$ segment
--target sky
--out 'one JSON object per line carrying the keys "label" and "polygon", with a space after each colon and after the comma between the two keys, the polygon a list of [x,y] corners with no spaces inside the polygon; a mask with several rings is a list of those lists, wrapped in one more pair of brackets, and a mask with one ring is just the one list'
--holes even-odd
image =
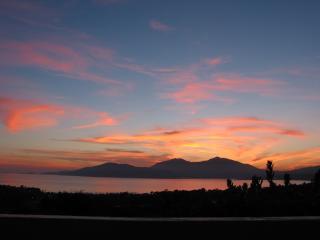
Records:
{"label": "sky", "polygon": [[264,168],[266,161],[271,160],[277,169],[292,169],[309,166],[320,165],[320,44],[320,1],[272,0],[268,1],[230,0],[85,0],[53,1],[1,0],[0,8],[0,171],[39,171],[73,169],[109,162],[123,163],[138,166],[147,166],[173,158],[183,158],[190,161],[202,161],[218,156],[232,159]]}

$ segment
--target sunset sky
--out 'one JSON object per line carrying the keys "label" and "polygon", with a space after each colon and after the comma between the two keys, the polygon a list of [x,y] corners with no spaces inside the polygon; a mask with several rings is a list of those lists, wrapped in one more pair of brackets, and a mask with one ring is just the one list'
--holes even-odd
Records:
{"label": "sunset sky", "polygon": [[149,166],[157,162],[177,157],[192,161],[201,161],[217,156],[229,158],[263,168],[267,160],[273,160],[277,169],[291,169],[304,166],[320,165],[320,1],[272,0],[268,1],[230,0],[103,0],[37,1],[1,0],[0,8],[0,171],[40,171],[70,169],[110,162],[126,163],[138,166]]}

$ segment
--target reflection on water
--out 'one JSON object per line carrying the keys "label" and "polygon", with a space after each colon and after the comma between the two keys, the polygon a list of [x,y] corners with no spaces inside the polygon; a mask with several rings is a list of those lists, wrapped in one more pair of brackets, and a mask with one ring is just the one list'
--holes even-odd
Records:
{"label": "reflection on water", "polygon": [[[191,190],[203,188],[208,189],[226,189],[226,179],[149,179],[127,178],[103,178],[89,177],[69,176],[30,174],[0,174],[0,184],[5,185],[19,186],[22,185],[30,187],[36,187],[46,191],[56,192],[60,191],[77,192],[77,191],[102,193],[107,192],[132,192],[141,193],[154,191],[173,190]],[[237,185],[241,185],[245,182],[249,183],[249,180],[236,180],[233,182]],[[300,184],[306,181],[302,180],[296,180],[291,182],[293,183]],[[282,184],[281,180],[275,182],[278,184]],[[266,186],[268,182],[264,181],[264,185]]]}

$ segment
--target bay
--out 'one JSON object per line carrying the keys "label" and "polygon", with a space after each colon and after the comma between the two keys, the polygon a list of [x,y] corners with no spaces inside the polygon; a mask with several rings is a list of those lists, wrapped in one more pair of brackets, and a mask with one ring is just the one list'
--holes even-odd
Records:
{"label": "bay", "polygon": [[[23,174],[1,173],[0,176],[0,185],[23,186],[40,188],[42,190],[50,192],[57,192],[61,191],[72,192],[78,192],[103,193],[110,192],[108,193],[122,192],[143,193],[170,190],[192,190],[204,188],[208,190],[213,189],[226,189],[226,179],[156,179],[134,178],[111,178],[93,177],[71,176],[37,174]],[[246,181],[249,185],[251,180],[234,180],[235,185],[241,185]],[[292,183],[299,184],[307,181],[304,180],[293,180]],[[283,180],[276,180],[276,184],[282,184]],[[263,184],[266,187],[268,184],[265,180]]]}

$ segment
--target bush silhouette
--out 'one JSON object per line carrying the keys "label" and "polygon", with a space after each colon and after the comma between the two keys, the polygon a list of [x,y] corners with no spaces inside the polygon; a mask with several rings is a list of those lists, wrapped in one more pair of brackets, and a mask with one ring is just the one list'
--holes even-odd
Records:
{"label": "bush silhouette", "polygon": [[316,192],[320,192],[320,168],[315,174],[313,179],[312,180],[313,187]]}
{"label": "bush silhouette", "polygon": [[291,179],[290,174],[286,174],[288,173],[284,174],[284,185],[287,189],[290,184]]}
{"label": "bush silhouette", "polygon": [[247,183],[243,183],[242,188],[242,190],[245,194],[248,190],[248,184]]}
{"label": "bush silhouette", "polygon": [[234,185],[233,181],[231,179],[227,179],[227,188],[230,189],[234,189],[235,186]]}
{"label": "bush silhouette", "polygon": [[252,179],[250,186],[250,189],[254,191],[258,191],[261,190],[262,186],[263,180],[261,177],[257,176],[253,176]]}

